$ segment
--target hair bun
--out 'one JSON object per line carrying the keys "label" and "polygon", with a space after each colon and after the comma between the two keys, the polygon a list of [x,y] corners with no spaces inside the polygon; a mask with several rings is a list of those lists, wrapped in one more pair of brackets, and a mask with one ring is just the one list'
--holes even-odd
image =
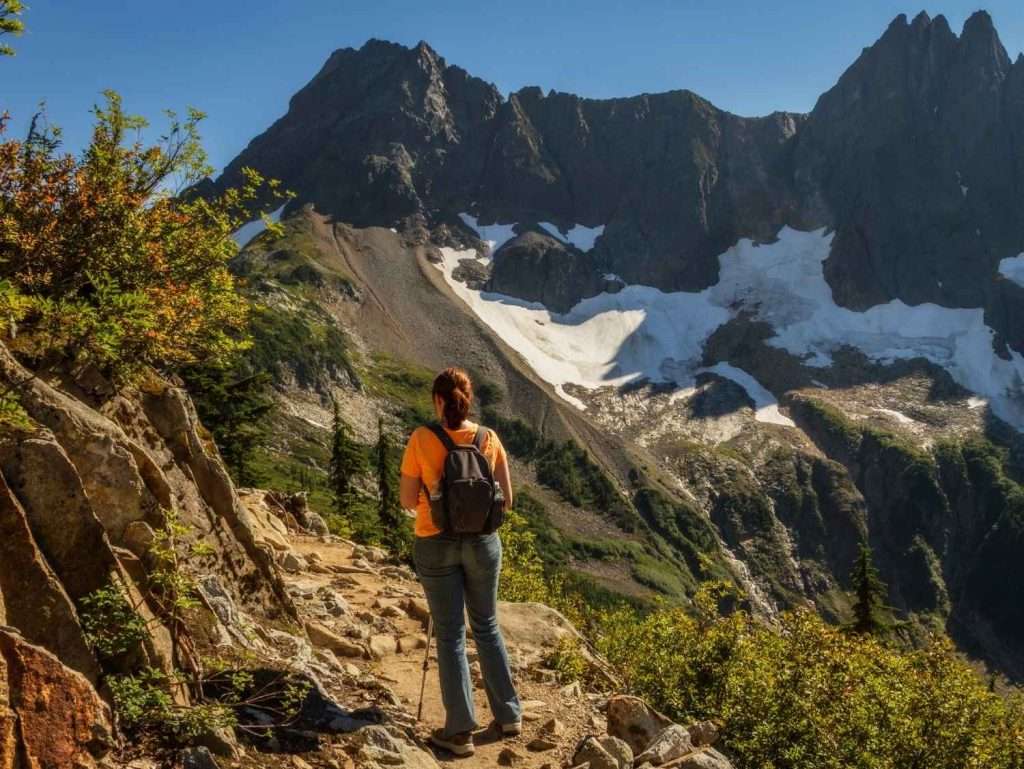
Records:
{"label": "hair bun", "polygon": [[446,369],[437,375],[433,383],[432,394],[436,397],[440,397],[444,404],[443,411],[445,423],[449,429],[454,429],[460,426],[468,416],[473,396],[472,383],[467,373],[463,369],[453,367]]}

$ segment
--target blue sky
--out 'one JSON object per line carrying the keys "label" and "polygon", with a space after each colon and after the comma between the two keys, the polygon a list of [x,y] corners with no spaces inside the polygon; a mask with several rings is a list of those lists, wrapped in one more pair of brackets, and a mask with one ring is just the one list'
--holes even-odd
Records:
{"label": "blue sky", "polygon": [[[373,36],[410,45],[424,39],[448,60],[496,84],[505,93],[530,84],[599,98],[688,87],[721,107],[747,116],[779,109],[806,111],[899,12],[914,16],[922,8],[888,0],[824,1],[699,0],[459,1],[337,0],[177,0],[173,4],[151,0],[27,0],[26,35],[13,41],[19,55],[0,62],[0,108],[13,113],[12,131],[20,134],[39,101],[46,100],[50,119],[64,128],[67,146],[77,150],[89,135],[89,109],[104,88],[120,90],[130,111],[157,119],[162,109],[195,106],[210,114],[202,132],[213,163],[221,167],[286,109],[289,96],[309,80],[334,48],[356,46]],[[970,12],[982,6],[992,14],[1005,46],[1014,58],[1024,47],[1024,5],[1018,0],[991,0],[985,5],[952,1],[925,8],[932,16],[944,13],[957,33]]]}

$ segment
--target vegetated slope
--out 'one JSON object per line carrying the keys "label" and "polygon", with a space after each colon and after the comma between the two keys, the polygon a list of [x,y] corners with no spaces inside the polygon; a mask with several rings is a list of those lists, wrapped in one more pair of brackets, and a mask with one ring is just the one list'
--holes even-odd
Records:
{"label": "vegetated slope", "polygon": [[[1012,189],[1019,184],[1018,99],[1022,62],[1010,63],[983,12],[956,37],[942,18],[898,18],[807,115],[739,119],[686,92],[599,101],[529,89],[505,98],[421,44],[412,50],[374,40],[359,50],[337,51],[276,124],[250,144],[216,184],[229,184],[246,164],[283,179],[298,197],[284,212],[290,235],[277,245],[257,238],[236,265],[269,309],[266,336],[273,336],[275,314],[307,313],[319,340],[325,327],[343,335],[346,364],[310,383],[300,345],[277,345],[267,364],[286,361],[278,377],[288,418],[276,457],[294,457],[301,436],[306,466],[322,465],[327,392],[341,386],[345,416],[369,443],[382,409],[396,432],[431,415],[423,393],[433,369],[464,364],[484,386],[487,420],[513,439],[519,475],[535,484],[550,553],[613,589],[684,596],[700,577],[735,579],[761,614],[809,602],[833,621],[847,618],[849,573],[860,538],[870,541],[907,637],[948,630],[967,648],[1019,677],[1024,627],[994,586],[1016,580],[1018,437],[1005,423],[1021,424],[1018,261],[1024,242]],[[826,440],[821,425],[830,408],[843,417],[845,442]]]}
{"label": "vegetated slope", "polygon": [[[324,427],[308,437],[326,447],[330,396],[338,398],[345,419],[356,426],[361,443],[376,441],[376,415],[385,414],[387,427],[404,436],[411,426],[434,418],[428,402],[432,373],[448,365],[461,365],[473,373],[485,412],[477,416],[501,431],[513,456],[518,477],[546,483],[550,490],[533,492],[534,499],[547,501],[535,513],[561,522],[561,537],[574,543],[571,548],[588,562],[594,554],[625,564],[615,572],[627,582],[620,589],[637,592],[636,576],[680,597],[706,570],[697,553],[703,554],[715,575],[731,577],[713,534],[697,509],[687,509],[680,514],[693,519],[687,524],[704,532],[688,557],[675,548],[640,515],[630,498],[642,485],[651,487],[647,493],[670,496],[652,480],[629,482],[630,449],[583,418],[531,372],[519,355],[488,329],[452,293],[431,260],[437,248],[413,243],[386,229],[333,224],[307,207],[286,222],[290,232],[282,239],[256,238],[239,256],[236,269],[248,278],[251,293],[275,311],[309,301],[343,332],[353,377],[327,377],[314,388],[304,388],[287,375],[278,380],[284,414],[303,414],[288,420],[289,426],[304,422],[303,442],[311,422]],[[283,255],[293,251],[292,238],[310,235],[317,244],[307,281],[284,283],[295,269]],[[296,441],[283,440],[277,448],[284,457],[296,454]],[[343,290],[330,283],[330,275],[347,275]],[[296,361],[285,351],[281,362],[290,371]],[[322,478],[325,464],[312,467]],[[624,546],[619,539],[634,541],[635,546]],[[298,435],[286,428],[281,437]]]}

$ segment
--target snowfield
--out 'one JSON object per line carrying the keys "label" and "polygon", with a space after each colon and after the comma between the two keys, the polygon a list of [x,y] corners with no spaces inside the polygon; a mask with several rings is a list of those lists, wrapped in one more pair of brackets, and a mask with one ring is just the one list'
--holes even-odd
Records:
{"label": "snowfield", "polygon": [[[476,257],[475,252],[443,248],[440,268],[456,294],[565,398],[581,409],[584,404],[565,393],[565,385],[574,384],[589,388],[622,384],[639,378],[675,382],[679,388],[690,388],[699,372],[703,344],[715,329],[744,311],[771,325],[777,334],[767,342],[801,358],[810,367],[828,367],[833,352],[844,345],[856,348],[878,363],[921,356],[945,368],[958,383],[985,399],[996,414],[1019,428],[1024,428],[1024,358],[1014,352],[1006,361],[993,352],[993,331],[984,324],[982,309],[951,309],[932,304],[910,306],[898,300],[857,312],[836,306],[823,273],[823,263],[829,253],[833,237],[822,230],[803,232],[784,227],[774,244],[757,244],[745,238],[720,256],[720,282],[701,292],[664,292],[648,286],[626,285],[616,294],[603,293],[581,301],[566,314],[553,313],[540,304],[470,289],[451,277],[460,259]],[[721,363],[709,369],[742,385],[754,402],[759,421],[792,425],[779,411],[776,399],[748,373]],[[481,239],[495,240],[493,228],[482,228]],[[1024,280],[1024,255],[1020,256],[1020,275]]]}
{"label": "snowfield", "polygon": [[1005,258],[1000,261],[998,268],[999,273],[1010,280],[1019,285],[1024,286],[1024,253],[1017,256]]}
{"label": "snowfield", "polygon": [[504,224],[478,225],[476,218],[466,213],[460,213],[459,216],[465,225],[477,232],[478,236],[488,247],[489,251],[483,256],[490,256],[509,240],[513,239],[516,235],[513,229],[516,224]]}

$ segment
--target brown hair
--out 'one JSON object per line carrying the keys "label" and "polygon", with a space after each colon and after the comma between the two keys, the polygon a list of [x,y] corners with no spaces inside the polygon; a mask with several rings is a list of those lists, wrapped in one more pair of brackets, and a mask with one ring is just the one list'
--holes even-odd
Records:
{"label": "brown hair", "polygon": [[444,404],[443,411],[444,422],[449,429],[456,429],[465,420],[468,415],[473,396],[473,389],[471,380],[464,370],[452,367],[446,369],[437,375],[433,383],[432,392],[433,396],[442,398]]}

